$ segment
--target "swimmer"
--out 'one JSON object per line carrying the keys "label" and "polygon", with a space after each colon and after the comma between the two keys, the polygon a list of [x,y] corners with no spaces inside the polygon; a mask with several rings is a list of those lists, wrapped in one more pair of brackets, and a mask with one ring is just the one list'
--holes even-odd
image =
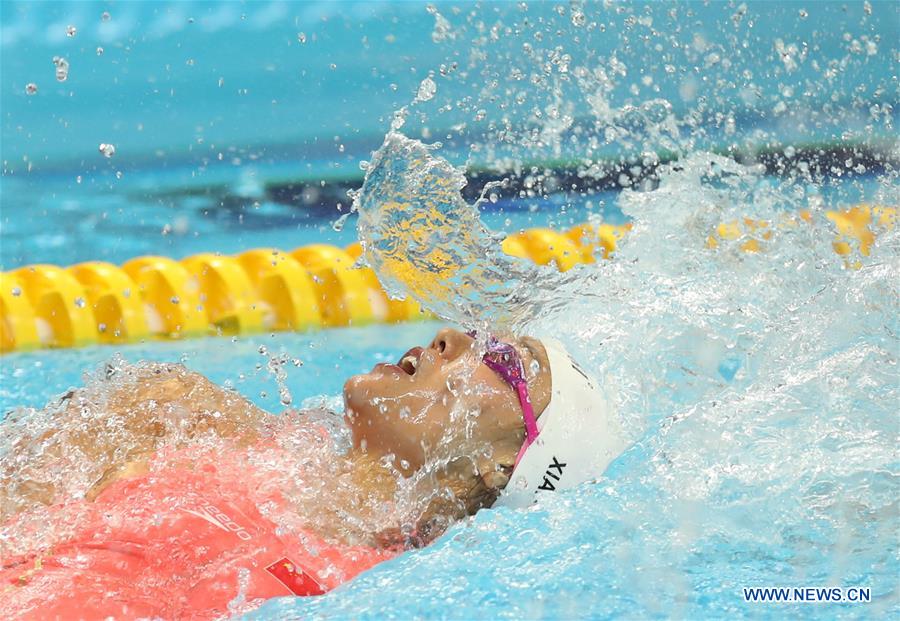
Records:
{"label": "swimmer", "polygon": [[[521,507],[599,476],[625,448],[625,439],[599,389],[554,339],[525,338],[503,340],[443,328],[427,347],[413,347],[395,364],[378,364],[371,372],[349,378],[343,392],[350,447],[310,481],[302,470],[277,473],[271,464],[298,465],[287,430],[301,428],[326,444],[329,434],[311,413],[273,416],[179,365],[149,364],[112,374],[103,399],[82,389],[64,395],[50,431],[19,437],[0,461],[0,547],[0,597],[9,618],[96,618],[145,617],[213,619],[251,610],[273,596],[323,594],[374,565],[411,548],[428,544],[456,520],[491,506]],[[425,471],[435,485],[421,487],[422,510],[404,524],[376,524],[380,512]],[[78,496],[56,489],[48,476],[74,452],[95,468]],[[28,532],[36,520],[48,530],[38,549],[16,550],[8,534]]]}

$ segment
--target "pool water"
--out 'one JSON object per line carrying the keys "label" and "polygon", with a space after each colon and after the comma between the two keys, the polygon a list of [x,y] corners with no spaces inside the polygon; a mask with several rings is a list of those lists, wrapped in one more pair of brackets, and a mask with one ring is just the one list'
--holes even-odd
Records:
{"label": "pool water", "polygon": [[[336,221],[350,208],[345,196],[343,212],[332,205],[311,211],[295,204],[277,203],[264,196],[239,195],[229,185],[198,194],[181,187],[159,189],[157,173],[151,170],[132,174],[132,188],[124,191],[101,188],[79,188],[74,192],[69,182],[45,181],[41,193],[33,193],[31,185],[18,183],[15,178],[4,182],[5,199],[16,205],[16,216],[4,210],[0,229],[3,233],[3,244],[0,250],[0,269],[9,270],[26,264],[49,263],[64,266],[91,260],[100,260],[120,264],[136,256],[157,254],[178,259],[201,252],[238,253],[251,248],[272,247],[287,250],[314,243],[323,243],[344,246],[356,241],[355,215],[335,230]],[[584,222],[592,213],[614,223],[622,221],[622,215],[615,207],[615,192],[603,192],[591,197],[586,206],[583,198],[554,195],[521,201],[503,200],[485,209],[485,220],[496,230],[517,231],[526,227],[549,226],[564,229]],[[141,188],[156,187],[153,191]]]}
{"label": "pool water", "polygon": [[[755,285],[732,285],[747,314],[716,317],[714,294],[701,301],[693,279],[653,252],[659,238],[636,236],[609,265],[605,286],[618,292],[606,307],[575,299],[556,319],[556,330],[595,374],[617,384],[625,421],[636,444],[614,464],[601,482],[582,486],[526,511],[489,510],[457,525],[429,548],[403,554],[323,597],[273,600],[248,617],[261,619],[556,618],[647,618],[818,617],[822,610],[810,604],[745,604],[740,589],[755,586],[833,585],[870,587],[872,603],[827,605],[830,618],[890,618],[900,610],[895,584],[900,565],[896,541],[897,386],[896,234],[882,235],[862,270],[846,270],[829,246],[833,231],[819,231],[817,253],[801,239],[793,240],[828,276],[788,295],[791,270],[804,270],[797,254],[778,246],[768,256],[720,255],[714,268]],[[441,323],[423,322],[389,326],[354,327],[297,334],[269,334],[11,354],[0,364],[0,403],[5,411],[16,406],[38,407],[112,361],[176,360],[237,391],[271,412],[283,411],[283,385],[294,408],[325,406],[340,412],[340,390],[345,377],[397,357],[412,344],[428,342]],[[865,197],[881,187],[877,179],[830,189],[835,197]],[[512,214],[530,224],[558,224],[554,211]],[[711,255],[698,235],[686,259]],[[785,323],[773,295],[781,295],[795,316]],[[646,271],[621,280],[639,256]],[[509,214],[489,214],[485,219],[501,229]],[[634,196],[617,195],[612,202],[627,209]],[[577,219],[590,213],[584,205],[568,214]],[[673,232],[691,231],[683,221]]]}
{"label": "pool water", "polygon": [[[608,391],[633,445],[602,478],[525,510],[489,509],[457,524],[427,549],[407,552],[322,597],[270,600],[248,619],[898,618],[900,612],[898,521],[900,227],[880,229],[869,253],[834,254],[835,228],[825,212],[860,204],[899,205],[895,136],[898,3],[602,3],[452,5],[291,3],[1,3],[2,9],[2,187],[0,270],[46,262],[65,265],[94,259],[120,263],[144,253],[171,256],[356,242],[358,216],[341,223],[370,160],[392,122],[411,138],[445,143],[433,153],[461,166],[505,174],[538,186],[563,168],[585,184],[518,193],[505,189],[479,206],[481,221],[494,232],[511,233],[537,225],[562,230],[589,220],[635,224],[612,260],[576,268],[562,276],[538,270],[517,284],[543,302],[518,329],[559,337]],[[272,412],[323,406],[340,414],[343,380],[429,340],[443,322],[423,322],[15,353],[0,357],[0,413],[41,406],[123,360],[179,361]],[[745,602],[743,587],[868,587],[872,600],[864,604],[782,604]],[[752,233],[708,247],[717,225],[745,218],[771,223],[774,233],[755,254],[740,249]],[[782,154],[789,165],[778,176],[754,166],[760,153]],[[63,52],[72,64],[67,81],[54,83],[52,57]],[[651,182],[634,186],[619,174],[646,165],[654,168]],[[113,158],[97,153],[98,142],[117,144]]]}

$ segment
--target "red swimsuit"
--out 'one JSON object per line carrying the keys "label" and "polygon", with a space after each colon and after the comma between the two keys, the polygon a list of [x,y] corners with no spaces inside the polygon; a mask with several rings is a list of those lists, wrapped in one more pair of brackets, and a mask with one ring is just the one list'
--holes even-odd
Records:
{"label": "red swimsuit", "polygon": [[73,510],[89,513],[75,536],[56,544],[44,554],[1,560],[0,591],[4,618],[38,618],[89,619],[153,617],[189,619],[210,619],[228,616],[257,607],[266,598],[289,595],[317,595],[330,590],[376,564],[397,555],[398,551],[328,544],[312,532],[283,529],[262,515],[236,476],[223,476],[214,465],[198,469],[170,468],[111,484],[93,503],[76,502],[51,508],[51,520]]}

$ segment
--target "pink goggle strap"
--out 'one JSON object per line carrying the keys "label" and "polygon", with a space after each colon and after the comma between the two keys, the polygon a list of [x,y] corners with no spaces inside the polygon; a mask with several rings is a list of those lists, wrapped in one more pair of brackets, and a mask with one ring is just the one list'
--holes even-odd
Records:
{"label": "pink goggle strap", "polygon": [[526,434],[524,442],[518,453],[514,464],[514,468],[518,466],[528,447],[537,439],[539,432],[532,405],[530,399],[526,383],[521,380],[516,386],[525,426]]}
{"label": "pink goggle strap", "polygon": [[514,467],[515,468],[524,455],[528,447],[537,439],[539,432],[528,390],[523,366],[517,351],[510,345],[499,341],[492,337],[488,341],[488,351],[484,354],[483,362],[501,377],[505,382],[516,390],[522,413],[523,420],[525,427],[525,440],[517,455]]}

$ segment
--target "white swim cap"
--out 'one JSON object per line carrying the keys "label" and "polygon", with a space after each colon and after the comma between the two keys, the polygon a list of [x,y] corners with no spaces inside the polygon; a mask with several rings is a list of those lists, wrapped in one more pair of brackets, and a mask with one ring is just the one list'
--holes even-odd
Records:
{"label": "white swim cap", "polygon": [[539,436],[526,450],[494,506],[523,507],[531,504],[543,495],[579,485],[584,482],[599,478],[613,460],[623,453],[628,444],[611,405],[594,381],[577,365],[560,342],[554,339],[541,338],[549,360],[552,387],[550,402],[537,421]]}

